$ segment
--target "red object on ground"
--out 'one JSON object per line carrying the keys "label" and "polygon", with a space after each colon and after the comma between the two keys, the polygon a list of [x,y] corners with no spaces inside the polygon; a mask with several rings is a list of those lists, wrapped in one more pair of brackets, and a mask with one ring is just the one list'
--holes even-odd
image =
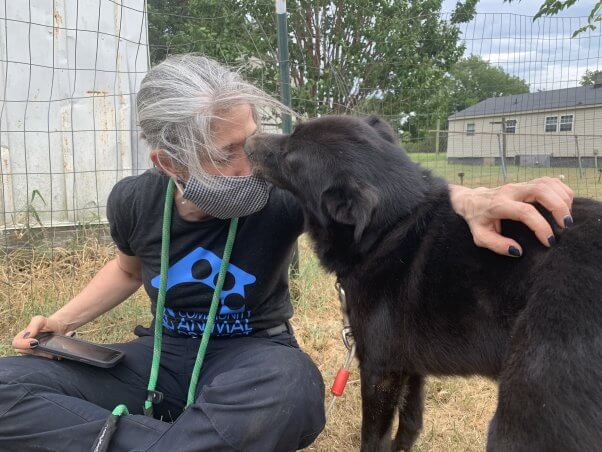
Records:
{"label": "red object on ground", "polygon": [[331,389],[332,394],[338,397],[342,395],[346,386],[350,372],[346,368],[341,368],[337,373]]}

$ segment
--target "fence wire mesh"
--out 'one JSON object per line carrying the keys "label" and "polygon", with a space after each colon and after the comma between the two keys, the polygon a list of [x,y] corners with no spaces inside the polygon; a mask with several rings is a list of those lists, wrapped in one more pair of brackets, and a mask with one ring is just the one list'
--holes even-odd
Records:
{"label": "fence wire mesh", "polygon": [[[0,229],[4,254],[0,274],[2,312],[8,312],[15,299],[37,304],[40,312],[51,312],[70,298],[111,255],[106,238],[106,200],[112,186],[121,178],[149,168],[148,150],[140,138],[135,116],[135,94],[147,69],[173,53],[199,52],[240,69],[249,80],[278,97],[279,89],[276,23],[272,1],[92,0],[3,2],[0,8],[0,75],[2,94],[0,113]],[[534,18],[515,14],[477,14],[471,18],[441,11],[438,2],[380,1],[320,2],[288,1],[289,44],[293,108],[302,116],[376,113],[389,120],[413,158],[454,184],[494,186],[546,176],[560,177],[580,195],[602,199],[602,138],[601,30],[589,30],[572,39],[572,34],[587,18]],[[278,118],[265,118],[269,126],[279,128]]]}

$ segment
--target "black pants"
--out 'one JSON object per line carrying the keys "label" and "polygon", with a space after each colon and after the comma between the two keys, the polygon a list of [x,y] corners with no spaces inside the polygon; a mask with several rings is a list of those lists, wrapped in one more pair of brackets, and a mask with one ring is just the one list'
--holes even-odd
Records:
{"label": "black pants", "polygon": [[299,349],[294,337],[287,332],[270,338],[247,337],[226,339],[212,339],[209,343],[194,403],[183,412],[189,381],[200,339],[164,337],[161,364],[157,387],[165,396],[164,401],[154,407],[156,420],[142,414],[152,357],[152,336],[143,336],[125,344],[112,344],[126,353],[124,360],[113,369],[102,369],[66,360],[57,361],[31,356],[13,356],[0,359],[0,451],[41,451],[80,452],[89,450],[111,410],[120,403],[126,404],[132,415],[120,418],[117,431],[111,442],[111,451],[262,451],[291,451],[308,446],[324,428],[324,386],[320,373],[309,357]]}

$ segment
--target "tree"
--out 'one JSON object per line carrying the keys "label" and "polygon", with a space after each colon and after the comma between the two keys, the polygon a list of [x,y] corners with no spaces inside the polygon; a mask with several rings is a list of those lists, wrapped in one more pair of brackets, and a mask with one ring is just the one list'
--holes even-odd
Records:
{"label": "tree", "polygon": [[[356,111],[374,111],[387,115],[398,115],[402,112],[415,112],[417,117],[428,114],[432,109],[435,96],[450,69],[462,56],[464,48],[459,41],[459,30],[454,23],[462,21],[461,15],[448,21],[441,18],[441,0],[337,0],[332,1],[288,0],[289,45],[293,100],[296,111],[310,115]],[[152,61],[158,62],[169,52],[198,51],[222,61],[244,65],[245,74],[269,92],[278,93],[277,41],[273,2],[264,0],[149,0],[149,27]]]}
{"label": "tree", "polygon": [[596,83],[596,78],[598,78],[602,77],[602,70],[586,70],[580,81],[580,85],[585,86],[589,86],[594,85],[595,81]]}
{"label": "tree", "polygon": [[460,111],[485,99],[489,98],[529,92],[529,87],[527,83],[518,77],[509,75],[500,67],[494,66],[478,57],[472,55],[455,64],[450,72],[448,83],[448,113]]}

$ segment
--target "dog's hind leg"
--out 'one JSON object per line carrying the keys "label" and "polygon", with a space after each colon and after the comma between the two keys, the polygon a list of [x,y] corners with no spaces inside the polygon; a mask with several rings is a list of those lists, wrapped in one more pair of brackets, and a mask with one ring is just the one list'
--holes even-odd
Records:
{"label": "dog's hind leg", "polygon": [[[496,412],[489,429],[487,452],[567,452],[602,451],[602,446],[602,343],[599,322],[581,321],[577,324],[568,326],[560,321],[542,323],[543,314],[531,305],[526,308],[513,333],[513,349],[507,359],[500,377],[498,404]],[[557,310],[552,297],[548,297],[540,303],[547,303],[547,312],[554,314],[559,318],[577,301],[567,299],[563,308]],[[539,318],[534,317],[531,311],[535,311]],[[591,315],[594,319],[602,317],[598,315]]]}
{"label": "dog's hind leg", "polygon": [[365,369],[362,365],[361,372],[362,416],[362,437],[361,452],[390,452],[393,446],[390,434],[393,418],[400,398],[403,382],[399,372],[386,370],[381,367],[378,371]]}
{"label": "dog's hind leg", "polygon": [[419,375],[410,375],[405,377],[402,399],[398,407],[399,419],[399,424],[396,436],[393,445],[393,450],[398,451],[410,451],[422,428],[423,422],[424,396],[424,377]]}

